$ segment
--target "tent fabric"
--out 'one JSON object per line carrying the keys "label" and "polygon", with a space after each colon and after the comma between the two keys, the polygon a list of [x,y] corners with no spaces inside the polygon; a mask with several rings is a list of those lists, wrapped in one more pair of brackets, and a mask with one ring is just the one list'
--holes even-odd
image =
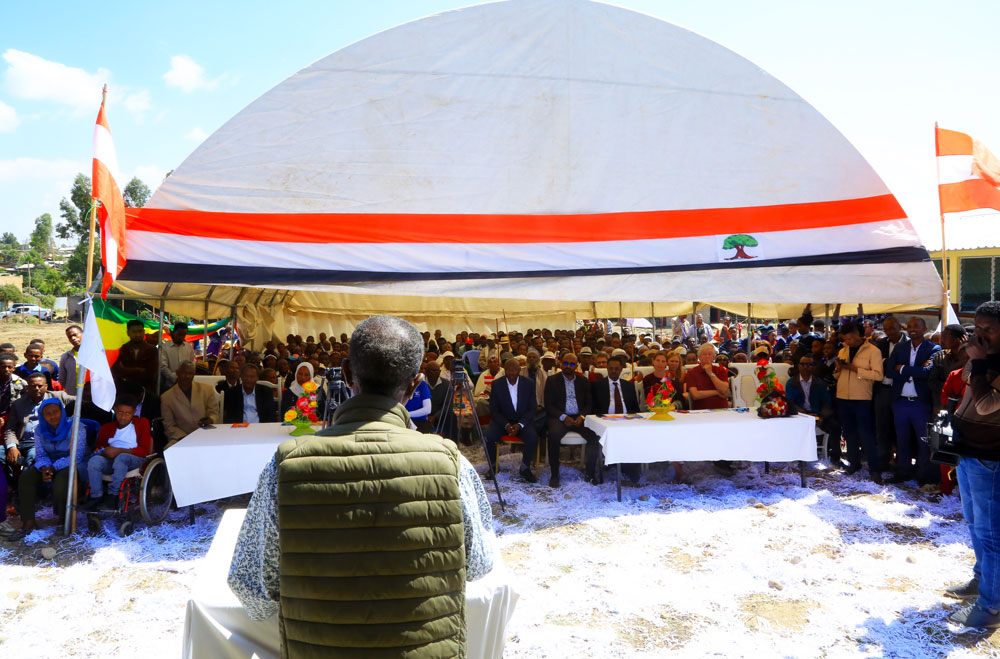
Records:
{"label": "tent fabric", "polygon": [[769,301],[781,304],[856,302],[919,306],[938,302],[942,285],[915,231],[889,190],[853,146],[812,106],[753,63],[702,36],[643,14],[587,0],[510,0],[436,14],[383,32],[346,47],[299,71],[248,105],[198,147],[164,182],[145,208],[128,210],[128,264],[119,279],[137,290],[158,283],[292,289],[286,309],[323,315],[322,296],[299,293],[501,299],[508,312],[536,301],[723,303]]}

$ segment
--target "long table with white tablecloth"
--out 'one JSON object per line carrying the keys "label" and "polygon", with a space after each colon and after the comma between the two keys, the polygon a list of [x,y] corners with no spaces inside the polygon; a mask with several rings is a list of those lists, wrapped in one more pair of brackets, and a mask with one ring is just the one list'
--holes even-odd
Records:
{"label": "long table with white tablecloth", "polygon": [[[183,659],[276,659],[280,654],[280,635],[276,616],[262,621],[251,620],[227,584],[229,567],[246,509],[230,509],[224,514],[210,548],[199,571],[195,589],[187,606],[183,638]],[[509,583],[509,576],[498,553],[495,559],[495,569],[482,579],[466,583],[466,617],[468,658],[502,659],[506,629],[519,596]]]}
{"label": "long table with white tablecloth", "polygon": [[[742,412],[734,409],[688,412],[672,412],[673,421],[655,421],[644,418],[609,418],[586,416],[585,425],[600,437],[605,464],[619,464],[618,493],[620,501],[620,464],[637,463],[731,460],[776,462],[795,461],[814,461],[818,458],[814,417],[806,415],[769,419],[760,418],[754,409]],[[804,488],[805,480],[803,471],[802,482]]]}
{"label": "long table with white tablecloth", "polygon": [[258,423],[242,427],[220,424],[213,428],[199,428],[163,452],[177,506],[185,506],[251,492],[255,489],[259,475],[274,455],[277,447],[287,439],[292,427],[276,423]]}

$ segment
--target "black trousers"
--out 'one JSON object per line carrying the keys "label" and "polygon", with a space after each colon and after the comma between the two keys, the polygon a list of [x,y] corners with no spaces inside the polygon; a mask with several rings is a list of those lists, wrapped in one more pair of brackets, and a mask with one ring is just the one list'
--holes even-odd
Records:
{"label": "black trousers", "polygon": [[549,418],[547,427],[548,455],[552,476],[559,476],[559,461],[561,441],[568,431],[572,430],[580,434],[587,441],[585,453],[586,476],[591,477],[596,476],[596,467],[600,451],[599,438],[593,431],[585,427],[569,428],[557,418],[553,419]]}
{"label": "black trousers", "polygon": [[876,448],[878,452],[878,463],[887,468],[893,456],[893,446],[896,441],[896,434],[891,397],[891,387],[877,382],[873,386],[873,402],[875,422]]}
{"label": "black trousers", "polygon": [[[522,427],[517,437],[524,442],[522,448],[522,467],[530,469],[531,463],[537,454],[538,438],[533,425]],[[491,423],[484,429],[485,439],[484,437],[485,450],[489,452],[491,459],[496,456],[497,444],[501,438],[505,435],[505,428],[498,423]]]}

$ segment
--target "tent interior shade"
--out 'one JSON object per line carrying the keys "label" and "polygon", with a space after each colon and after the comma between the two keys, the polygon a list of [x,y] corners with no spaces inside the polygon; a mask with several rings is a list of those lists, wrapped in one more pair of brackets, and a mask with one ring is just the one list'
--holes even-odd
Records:
{"label": "tent interior shade", "polygon": [[436,14],[365,38],[308,66],[256,99],[207,139],[165,180],[144,209],[128,210],[127,264],[118,281],[127,290],[150,295],[173,281],[166,309],[201,318],[204,296],[214,285],[211,308],[239,303],[244,329],[284,335],[277,329],[332,321],[351,325],[370,312],[398,313],[426,327],[492,327],[506,314],[508,326],[568,325],[569,319],[688,314],[693,300],[735,310],[748,302],[784,305],[863,302],[869,310],[936,305],[941,299],[941,282],[903,209],[864,158],[816,109],[758,66],[708,39],[647,15],[587,0],[509,0]]}

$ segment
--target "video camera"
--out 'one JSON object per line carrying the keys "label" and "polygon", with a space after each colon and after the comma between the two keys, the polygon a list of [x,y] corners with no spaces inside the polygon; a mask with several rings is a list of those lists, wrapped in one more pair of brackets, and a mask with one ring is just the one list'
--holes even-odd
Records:
{"label": "video camera", "polygon": [[467,380],[467,374],[461,361],[456,358],[453,362],[451,372],[452,382],[458,387]]}
{"label": "video camera", "polygon": [[958,398],[950,398],[946,409],[940,412],[937,418],[928,423],[926,440],[930,449],[930,461],[950,466],[956,466],[960,458],[956,448],[959,439],[952,422],[954,412],[959,402]]}
{"label": "video camera", "polygon": [[341,367],[332,367],[327,369],[325,373],[327,396],[324,408],[323,421],[323,428],[328,427],[333,416],[333,412],[342,404],[351,397],[351,391],[343,377],[343,372]]}

